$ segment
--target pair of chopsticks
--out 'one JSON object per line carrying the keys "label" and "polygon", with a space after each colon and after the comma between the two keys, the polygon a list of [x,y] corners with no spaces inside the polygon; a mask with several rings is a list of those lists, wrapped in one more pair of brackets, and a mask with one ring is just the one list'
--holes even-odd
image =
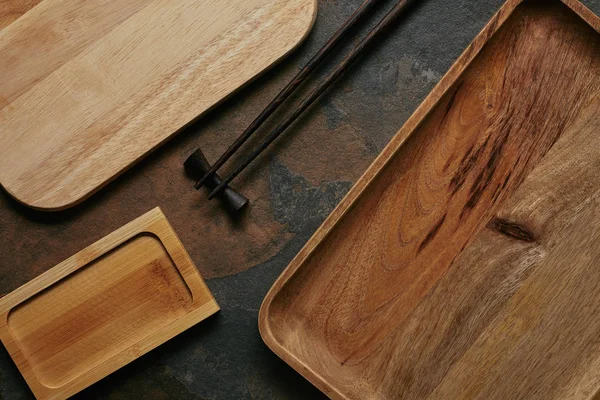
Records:
{"label": "pair of chopsticks", "polygon": [[[415,0],[400,0],[386,15],[365,37],[362,41],[357,44],[343,61],[303,99],[299,106],[289,115],[271,132],[266,136],[264,140],[241,161],[237,167],[210,192],[208,198],[212,199],[219,193],[260,154],[290,126],[306,109],[330,87],[332,83],[344,73],[358,58],[365,48],[389,28],[396,19],[403,15]],[[202,177],[195,185],[195,189],[199,189],[221,167],[227,162],[230,158],[304,81],[326,57],[340,41],[362,18],[379,0],[366,0],[307,64],[248,127]]]}

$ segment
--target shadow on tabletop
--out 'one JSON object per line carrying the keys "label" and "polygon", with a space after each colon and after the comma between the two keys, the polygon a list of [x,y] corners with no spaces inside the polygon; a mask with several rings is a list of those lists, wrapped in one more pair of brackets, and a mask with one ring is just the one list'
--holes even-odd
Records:
{"label": "shadow on tabletop", "polygon": [[[173,372],[166,362],[169,354],[185,351],[194,345],[198,345],[208,335],[216,332],[221,321],[220,313],[217,313],[156,348],[75,395],[72,399],[113,399],[117,400],[142,399],[165,399],[192,400],[203,399],[203,395],[189,391],[183,383],[174,376]],[[268,384],[278,386],[276,393],[293,393],[294,398],[326,399],[325,396],[263,345],[266,350],[257,362],[262,363],[262,371],[270,376]],[[16,366],[12,361],[4,346],[0,346],[0,360],[4,374],[0,376],[0,380],[10,380],[9,390],[14,398],[25,399],[35,399]],[[198,359],[196,374],[202,376],[205,365]],[[228,394],[228,387],[224,386],[222,394],[217,398],[235,398]],[[211,372],[219,374],[219,370]],[[240,376],[240,380],[245,378]]]}
{"label": "shadow on tabletop", "polygon": [[[79,215],[92,210],[105,200],[115,194],[120,187],[141,174],[149,166],[161,163],[167,155],[183,147],[190,147],[192,140],[198,145],[198,140],[202,135],[203,127],[218,123],[219,119],[226,118],[228,109],[255,101],[260,88],[266,86],[267,81],[276,80],[281,82],[277,91],[281,89],[299,64],[306,63],[309,52],[320,45],[321,38],[315,38],[314,31],[318,28],[319,20],[309,36],[299,48],[275,66],[269,69],[231,95],[211,109],[196,118],[177,132],[164,144],[152,151],[140,161],[88,198],[72,207],[59,211],[41,211],[30,208],[18,202],[3,189],[0,201],[25,218],[43,224],[60,224],[76,219]],[[243,192],[245,182],[253,180],[260,169],[265,168],[285,142],[292,139],[301,129],[307,119],[314,118],[320,104],[329,100],[332,92],[342,87],[357,74],[368,55],[388,41],[394,30],[383,35],[379,41],[365,50],[365,54],[328,90],[304,113],[297,120],[265,153],[245,169],[242,179],[233,184]],[[294,109],[299,99],[305,96],[316,81],[323,78],[326,74],[355,43],[348,38],[345,45],[338,46],[329,56],[325,63],[325,68],[319,67],[326,72],[316,73],[297,89],[287,102],[280,107],[253,138],[248,141],[240,153],[244,153],[257,144],[268,131],[276,126],[275,121],[280,121],[282,117]],[[363,32],[375,23],[371,17],[367,27],[355,31],[350,36],[355,36],[357,32]],[[410,18],[414,11],[421,4],[414,4],[406,18]],[[200,190],[198,201],[205,201],[206,194]],[[183,163],[189,154],[182,157],[180,174],[184,174]],[[241,159],[239,155],[230,161],[229,167]],[[259,98],[264,104],[260,108],[266,106],[270,98]],[[246,123],[250,123],[255,116],[250,114]],[[244,213],[235,216],[233,220],[243,218]],[[194,190],[190,179],[190,191]],[[226,166],[222,169],[227,172]]]}
{"label": "shadow on tabletop", "polygon": [[[236,334],[233,330],[222,330],[225,326],[221,311],[194,326],[76,395],[72,399],[130,399],[134,398],[143,399],[194,399],[215,398],[213,394],[206,397],[202,393],[193,393],[179,380],[174,376],[173,371],[168,365],[168,358],[170,354],[193,351],[195,346],[202,346],[203,340],[207,340],[209,335]],[[293,393],[295,398],[325,399],[326,397],[306,380],[263,345],[265,348],[264,357],[259,357],[255,362],[263,364],[255,368],[263,367],[262,372],[268,371],[270,376],[268,384],[281,385],[282,389],[277,392],[284,392]],[[235,384],[224,385],[217,398],[235,398],[230,390]],[[203,376],[208,365],[198,358],[196,364],[198,368],[193,376]],[[222,372],[216,369],[212,371],[212,375],[225,374],[227,367],[221,364]],[[240,381],[248,378],[239,376]]]}
{"label": "shadow on tabletop", "polygon": [[[261,87],[271,80],[285,81],[286,77],[299,61],[306,49],[307,44],[314,40],[310,37],[293,53],[280,62],[273,68],[268,69],[233,93],[215,106],[193,120],[174,134],[170,139],[150,152],[139,161],[109,183],[83,201],[64,210],[56,211],[44,211],[36,210],[24,205],[15,199],[3,188],[1,189],[0,202],[22,216],[35,222],[43,224],[56,224],[68,222],[75,219],[82,214],[96,208],[98,204],[110,197],[122,186],[135,177],[141,175],[146,168],[152,165],[159,164],[166,156],[192,141],[196,142],[196,149],[203,132],[203,127],[217,123],[221,119],[227,116],[227,110],[252,101]],[[180,174],[185,175],[183,163],[193,150],[189,154],[182,156]],[[208,193],[201,189],[198,201],[204,201]],[[193,191],[194,180],[190,180],[190,191]],[[250,115],[247,122],[250,123],[254,115]]]}

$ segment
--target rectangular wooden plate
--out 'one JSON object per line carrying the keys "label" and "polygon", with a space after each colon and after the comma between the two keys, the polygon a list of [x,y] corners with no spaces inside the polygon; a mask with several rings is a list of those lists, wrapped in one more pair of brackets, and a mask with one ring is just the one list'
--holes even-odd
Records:
{"label": "rectangular wooden plate", "polygon": [[262,336],[270,348],[332,398],[361,399],[589,399],[600,389],[600,66],[600,19],[576,0],[509,0],[479,35],[275,283],[262,305],[259,321]]}
{"label": "rectangular wooden plate", "polygon": [[219,307],[160,208],[156,208],[76,254],[0,300],[0,338],[35,395],[39,399],[64,399],[85,388],[218,311]]}

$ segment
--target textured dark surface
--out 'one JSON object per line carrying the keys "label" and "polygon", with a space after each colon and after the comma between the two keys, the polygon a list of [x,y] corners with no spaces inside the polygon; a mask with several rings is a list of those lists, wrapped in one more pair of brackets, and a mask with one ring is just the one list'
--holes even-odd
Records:
{"label": "textured dark surface", "polygon": [[[503,0],[422,0],[408,19],[375,46],[266,153],[234,182],[234,186],[251,199],[252,205],[242,217],[234,221],[215,202],[205,201],[206,191],[194,192],[193,182],[183,174],[182,162],[199,145],[211,161],[217,157],[363,0],[320,0],[316,26],[304,45],[293,55],[178,136],[86,202],[71,210],[49,214],[34,212],[15,203],[2,191],[0,195],[0,293],[6,294],[90,244],[157,205],[163,209],[219,302],[222,311],[81,393],[78,398],[145,399],[291,399],[321,398],[320,393],[278,358],[262,342],[257,329],[257,314],[262,300],[272,283],[337,203],[499,7]],[[33,398],[26,385],[4,349],[0,349],[0,395],[2,399]],[[357,39],[355,35],[316,77],[323,76]],[[393,2],[385,0],[362,30],[363,34]],[[600,0],[588,0],[583,2],[600,14]]]}

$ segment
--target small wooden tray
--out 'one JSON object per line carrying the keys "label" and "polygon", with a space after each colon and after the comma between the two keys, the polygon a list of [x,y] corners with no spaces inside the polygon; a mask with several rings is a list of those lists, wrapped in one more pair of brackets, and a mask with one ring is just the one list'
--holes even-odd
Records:
{"label": "small wooden tray", "polygon": [[600,173],[600,20],[576,0],[509,0],[470,46],[276,282],[262,305],[259,320],[262,337],[271,349],[332,398],[355,399],[588,399],[600,389]]}
{"label": "small wooden tray", "polygon": [[37,399],[64,399],[85,388],[218,311],[219,307],[160,208],[156,208],[86,248],[0,300],[1,325],[0,337]]}

